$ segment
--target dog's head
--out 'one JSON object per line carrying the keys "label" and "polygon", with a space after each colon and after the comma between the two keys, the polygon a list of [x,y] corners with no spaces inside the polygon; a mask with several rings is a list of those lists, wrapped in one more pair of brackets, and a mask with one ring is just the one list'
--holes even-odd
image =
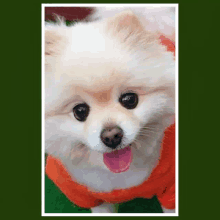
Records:
{"label": "dog's head", "polygon": [[73,151],[83,157],[86,151],[97,151],[103,153],[108,153],[140,144],[146,148],[154,146],[155,141],[170,123],[170,119],[174,114],[174,69],[175,71],[173,54],[166,51],[165,47],[161,45],[158,39],[158,34],[146,31],[137,17],[131,11],[126,11],[110,19],[88,23],[79,23],[72,27],[66,27],[62,25],[46,25],[45,36],[45,135],[47,152],[58,157],[66,157]]}

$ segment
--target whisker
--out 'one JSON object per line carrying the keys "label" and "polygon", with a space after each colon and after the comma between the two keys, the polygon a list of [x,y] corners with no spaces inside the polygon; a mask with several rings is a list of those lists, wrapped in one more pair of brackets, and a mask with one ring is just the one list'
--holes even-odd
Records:
{"label": "whisker", "polygon": [[139,134],[154,134],[158,132],[155,131],[140,131]]}

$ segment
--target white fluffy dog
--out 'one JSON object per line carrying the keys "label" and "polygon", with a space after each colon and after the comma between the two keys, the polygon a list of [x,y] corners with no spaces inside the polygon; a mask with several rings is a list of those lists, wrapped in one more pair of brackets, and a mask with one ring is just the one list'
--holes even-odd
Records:
{"label": "white fluffy dog", "polygon": [[[147,180],[157,165],[160,157],[161,142],[166,128],[172,124],[175,112],[175,60],[172,52],[167,51],[166,47],[160,43],[159,38],[161,34],[174,41],[175,35],[175,12],[173,8],[133,8],[129,10],[125,8],[97,8],[96,12],[89,18],[92,22],[80,22],[67,28],[64,23],[56,24],[46,24],[45,29],[45,140],[46,152],[61,161],[73,182],[85,187],[94,195],[98,193],[110,193],[116,190],[125,190],[133,187],[137,187]],[[116,212],[114,205],[109,201],[104,199],[98,206],[91,205],[92,212]],[[164,212],[174,212],[164,207],[163,207]]]}

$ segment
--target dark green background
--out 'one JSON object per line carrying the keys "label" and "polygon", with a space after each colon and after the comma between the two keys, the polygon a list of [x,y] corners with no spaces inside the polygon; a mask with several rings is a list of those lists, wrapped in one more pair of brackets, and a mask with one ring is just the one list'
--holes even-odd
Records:
{"label": "dark green background", "polygon": [[[212,219],[216,218],[219,207],[218,194],[219,182],[217,178],[219,174],[219,143],[218,139],[219,133],[219,109],[218,105],[219,95],[219,19],[219,3],[212,1],[193,1],[186,0],[177,2],[170,1],[169,3],[179,3],[179,81],[179,156],[180,160],[179,173],[179,218],[184,219],[192,218],[196,219],[201,217]],[[3,162],[1,179],[2,187],[1,197],[2,201],[1,215],[7,219],[15,218],[30,219],[41,219],[41,86],[41,2],[12,2],[6,7],[2,4],[2,12],[3,18],[2,22],[1,35],[4,39],[1,43],[2,60],[1,71],[1,92],[2,97],[1,108],[4,112],[1,119],[6,124],[2,126],[1,162]]]}

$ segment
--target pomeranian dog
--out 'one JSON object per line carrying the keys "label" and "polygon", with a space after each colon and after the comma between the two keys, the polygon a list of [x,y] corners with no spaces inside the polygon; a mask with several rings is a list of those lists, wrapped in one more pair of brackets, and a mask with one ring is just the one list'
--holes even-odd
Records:
{"label": "pomeranian dog", "polygon": [[109,213],[118,212],[113,204],[123,202],[137,197],[148,198],[157,195],[164,212],[175,212],[175,128],[174,124],[175,106],[175,61],[174,54],[164,42],[169,42],[169,45],[174,46],[175,36],[174,8],[97,8],[94,14],[89,17],[90,22],[79,22],[68,27],[61,21],[55,24],[47,23],[45,27],[45,148],[48,155],[46,167],[46,173],[72,202],[81,207],[90,208],[95,213]]}

